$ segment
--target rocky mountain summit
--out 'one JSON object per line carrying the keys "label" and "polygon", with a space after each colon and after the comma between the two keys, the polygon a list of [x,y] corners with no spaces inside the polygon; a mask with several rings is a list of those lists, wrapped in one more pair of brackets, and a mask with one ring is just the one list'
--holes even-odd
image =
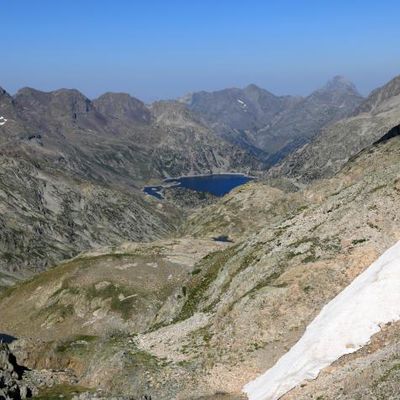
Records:
{"label": "rocky mountain summit", "polygon": [[277,146],[274,156],[269,158],[269,165],[274,164],[285,156],[289,154],[302,144],[306,143],[319,133],[322,128],[349,115],[359,106],[363,99],[357,90],[354,84],[340,76],[336,76],[323,87],[315,91],[305,98],[291,109],[285,111],[271,122],[269,125],[259,132],[260,142],[261,148],[267,148],[271,146],[270,141],[273,139]]}
{"label": "rocky mountain summit", "polygon": [[121,121],[130,121],[138,123],[149,124],[152,118],[150,110],[145,105],[143,102],[125,93],[116,93],[108,92],[93,101],[94,106],[100,113],[109,117]]}

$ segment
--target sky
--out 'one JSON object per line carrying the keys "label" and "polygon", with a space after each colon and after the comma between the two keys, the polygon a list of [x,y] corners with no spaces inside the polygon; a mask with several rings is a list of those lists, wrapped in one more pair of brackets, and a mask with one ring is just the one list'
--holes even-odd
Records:
{"label": "sky", "polygon": [[216,90],[228,87],[242,87],[254,83],[277,94],[307,95],[335,75],[343,75],[354,82],[363,95],[400,73],[400,20],[400,0],[276,0],[195,0],[0,0],[0,86],[13,94],[21,87],[28,86],[47,91],[59,88],[77,88],[92,99],[107,91],[127,92],[148,102],[158,99],[175,98],[189,92],[203,90]]}

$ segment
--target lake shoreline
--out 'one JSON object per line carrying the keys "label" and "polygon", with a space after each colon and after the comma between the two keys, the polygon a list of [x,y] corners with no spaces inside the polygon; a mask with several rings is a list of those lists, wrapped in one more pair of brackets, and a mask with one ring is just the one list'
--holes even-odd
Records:
{"label": "lake shoreline", "polygon": [[[257,178],[257,177],[241,173],[231,172],[227,172],[225,173],[190,175],[186,175],[172,178],[165,178],[160,184],[144,186],[142,190],[145,194],[155,197],[161,201],[163,198],[163,190],[171,188],[179,188],[194,190],[198,192],[208,192],[219,197],[224,195],[234,188]],[[209,187],[205,187],[193,185],[193,181],[198,180],[200,182],[209,179],[210,183],[213,182]],[[215,180],[220,179],[219,185],[215,186]]]}
{"label": "lake shoreline", "polygon": [[223,176],[242,176],[251,179],[257,179],[257,177],[256,176],[252,176],[244,173],[234,172],[223,172],[219,173],[202,174],[190,175],[183,175],[176,177],[172,178],[166,178],[161,181],[163,182],[172,181],[181,179],[190,178],[204,177]]}

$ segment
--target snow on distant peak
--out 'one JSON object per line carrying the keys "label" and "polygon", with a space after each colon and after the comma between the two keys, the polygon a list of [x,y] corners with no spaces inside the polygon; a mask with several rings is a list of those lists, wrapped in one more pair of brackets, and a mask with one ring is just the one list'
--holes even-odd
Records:
{"label": "snow on distant peak", "polygon": [[0,116],[0,126],[6,125],[5,124],[8,120],[6,119],[2,116]]}
{"label": "snow on distant peak", "polygon": [[249,400],[276,400],[305,380],[315,379],[321,370],[331,364],[342,356],[356,351],[368,343],[371,337],[378,332],[384,324],[400,320],[400,241],[380,257],[335,298],[326,305],[308,327],[302,337],[273,367],[253,381],[245,385],[243,390],[248,396]]}
{"label": "snow on distant peak", "polygon": [[242,100],[241,99],[237,99],[237,101],[244,112],[248,112],[247,108],[247,104]]}

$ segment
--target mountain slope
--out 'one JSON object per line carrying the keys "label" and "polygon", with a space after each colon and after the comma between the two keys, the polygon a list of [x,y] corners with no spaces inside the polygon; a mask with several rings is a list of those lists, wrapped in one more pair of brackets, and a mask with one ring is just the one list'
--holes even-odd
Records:
{"label": "mountain slope", "polygon": [[81,251],[102,245],[115,244],[125,240],[152,240],[168,233],[172,234],[181,217],[171,206],[158,204],[151,200],[132,190],[118,190],[102,185],[71,177],[58,171],[41,168],[27,161],[1,155],[0,160],[0,205],[2,212],[0,218],[1,235],[0,242],[0,271],[21,278],[44,269],[64,259],[75,255]]}
{"label": "mountain slope", "polygon": [[[81,383],[94,387],[105,387],[117,392],[149,393],[160,399],[187,399],[224,393],[240,396],[242,386],[273,365],[303,334],[306,327],[327,303],[346,287],[389,247],[399,240],[397,204],[400,196],[398,155],[400,151],[400,137],[397,136],[366,149],[348,164],[333,178],[316,183],[302,191],[291,195],[298,202],[296,207],[282,207],[281,213],[272,218],[266,213],[259,212],[266,206],[262,196],[251,204],[255,212],[240,213],[229,229],[236,232],[235,242],[218,249],[207,246],[182,277],[174,283],[161,307],[133,336],[122,329],[105,333],[95,329],[96,324],[80,324],[63,325],[64,321],[74,321],[82,315],[95,319],[99,324],[110,316],[108,305],[118,305],[135,292],[124,292],[130,278],[109,291],[98,285],[98,299],[82,310],[83,299],[93,299],[92,283],[108,282],[112,278],[105,267],[109,261],[117,271],[140,269],[140,275],[151,281],[159,276],[162,266],[147,260],[159,252],[164,255],[159,259],[171,259],[178,251],[159,243],[154,247],[135,245],[136,250],[126,258],[123,254],[127,247],[120,249],[120,262],[110,247],[101,251],[102,258],[73,264],[77,269],[69,278],[65,274],[65,264],[59,266],[46,275],[41,275],[4,293],[0,301],[0,313],[7,316],[0,324],[0,330],[19,337],[33,337],[34,341],[26,346],[28,365],[74,365]],[[234,210],[244,206],[257,183],[253,183],[234,192],[230,201],[221,200],[221,219],[234,214]],[[51,332],[58,332],[51,342],[39,342],[50,333],[45,326],[39,326],[33,335],[21,315],[38,315],[52,323]],[[197,241],[212,243],[209,239],[208,220],[204,220],[205,227],[195,231],[199,238],[182,238],[195,250]],[[278,190],[272,189],[269,207],[273,210],[273,202],[283,203]],[[68,285],[75,287],[80,282],[80,291],[56,287],[64,275]],[[41,301],[30,302],[25,300],[33,294],[29,287],[41,288],[35,294]],[[143,285],[139,300],[144,301],[152,292]],[[89,333],[98,337],[80,342],[79,336]],[[128,307],[134,319],[141,318],[142,312]],[[97,269],[103,274],[100,281],[91,281]],[[255,227],[251,232],[235,228],[249,224]],[[381,380],[393,379],[382,371]],[[215,210],[215,203],[208,210]],[[203,208],[199,213],[207,215]]]}
{"label": "mountain slope", "polygon": [[322,88],[315,91],[294,106],[293,108],[286,110],[275,119],[265,128],[258,133],[259,139],[259,146],[263,148],[274,146],[274,156],[268,160],[270,164],[274,164],[288,154],[301,145],[308,141],[314,136],[325,126],[341,119],[349,115],[359,106],[363,99],[353,84],[342,77],[336,76],[331,80]]}
{"label": "mountain slope", "polygon": [[155,126],[165,133],[159,137],[153,154],[154,162],[164,175],[178,176],[184,174],[193,174],[232,171],[247,171],[256,170],[264,166],[255,157],[243,150],[220,139],[191,112],[178,102],[169,101],[155,102],[151,107]]}
{"label": "mountain slope", "polygon": [[282,163],[271,170],[268,176],[285,176],[300,182],[306,183],[318,178],[331,176],[341,168],[346,161],[367,146],[372,144],[393,128],[397,127],[400,123],[400,77],[396,77],[384,86],[374,91],[359,107],[350,118],[344,119],[324,129],[313,141],[287,157]]}

